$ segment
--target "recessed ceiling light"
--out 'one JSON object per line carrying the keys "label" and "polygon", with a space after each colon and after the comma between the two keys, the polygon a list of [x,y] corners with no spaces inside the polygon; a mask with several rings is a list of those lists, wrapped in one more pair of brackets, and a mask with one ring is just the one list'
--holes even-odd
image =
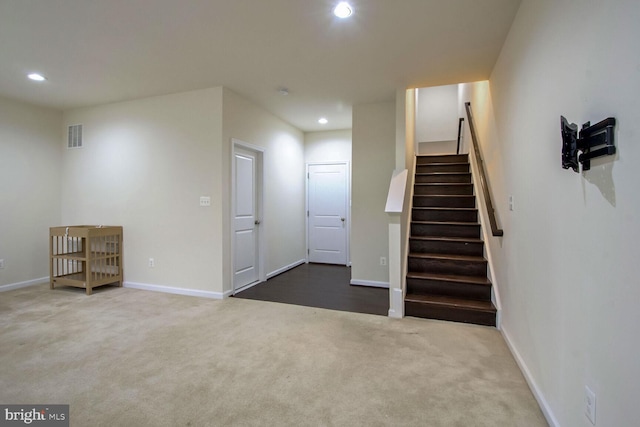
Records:
{"label": "recessed ceiling light", "polygon": [[352,15],[353,11],[352,7],[346,2],[340,2],[334,9],[333,11],[334,15],[338,17],[343,19],[348,17]]}
{"label": "recessed ceiling light", "polygon": [[318,123],[323,124],[323,125],[328,123],[328,120],[325,118],[323,117],[318,120]]}
{"label": "recessed ceiling light", "polygon": [[45,77],[40,74],[36,73],[31,73],[27,75],[28,78],[35,81],[45,81],[46,79]]}

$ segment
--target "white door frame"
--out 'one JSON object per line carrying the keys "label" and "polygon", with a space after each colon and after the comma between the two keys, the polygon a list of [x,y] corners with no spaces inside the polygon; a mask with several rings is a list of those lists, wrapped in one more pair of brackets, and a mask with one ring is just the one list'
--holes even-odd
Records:
{"label": "white door frame", "polygon": [[309,188],[310,166],[317,165],[345,165],[346,173],[346,179],[347,183],[346,187],[346,231],[346,252],[347,266],[351,266],[350,249],[350,230],[351,208],[351,173],[350,162],[346,161],[334,161],[332,162],[310,162],[306,163],[306,184],[305,205],[306,209],[305,216],[305,226],[306,230],[305,241],[307,250],[306,259],[306,263],[309,263],[309,209]]}
{"label": "white door frame", "polygon": [[231,189],[230,194],[231,198],[230,209],[230,220],[233,221],[235,210],[235,189],[236,181],[235,160],[236,148],[241,148],[255,153],[257,162],[256,173],[257,207],[260,224],[257,231],[258,237],[258,281],[235,289],[234,272],[234,263],[235,245],[234,226],[230,227],[231,242],[230,249],[230,257],[231,285],[233,294],[256,285],[266,280],[264,257],[265,249],[264,229],[266,226],[264,219],[264,162],[265,148],[251,144],[235,138],[231,138]]}

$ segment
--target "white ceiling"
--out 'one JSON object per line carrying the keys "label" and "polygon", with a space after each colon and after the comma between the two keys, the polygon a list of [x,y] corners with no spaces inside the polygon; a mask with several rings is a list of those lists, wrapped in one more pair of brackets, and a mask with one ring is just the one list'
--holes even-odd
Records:
{"label": "white ceiling", "polygon": [[[393,100],[397,89],[431,86],[488,79],[521,0],[351,0],[355,13],[350,19],[340,20],[331,14],[337,0],[0,0],[0,96],[58,109],[66,109],[224,85],[304,131],[351,128],[351,106],[357,104]],[[26,80],[26,73],[38,71],[49,79],[43,84]],[[291,93],[285,97],[278,93],[278,87],[287,87]],[[322,126],[316,122],[320,116],[328,117],[329,124]]]}

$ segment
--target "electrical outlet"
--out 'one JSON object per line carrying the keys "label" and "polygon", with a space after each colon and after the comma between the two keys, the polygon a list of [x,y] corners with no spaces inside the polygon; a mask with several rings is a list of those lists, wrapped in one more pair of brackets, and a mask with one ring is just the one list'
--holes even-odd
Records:
{"label": "electrical outlet", "polygon": [[155,263],[154,258],[149,258],[148,262],[148,266],[151,268],[155,267]]}
{"label": "electrical outlet", "polygon": [[386,266],[387,264],[387,258],[385,257],[380,257],[380,265],[382,266]]}
{"label": "electrical outlet", "polygon": [[201,196],[200,199],[200,206],[203,207],[207,207],[211,206],[211,198],[208,196]]}
{"label": "electrical outlet", "polygon": [[594,392],[587,386],[585,386],[585,413],[593,425],[597,424],[596,423],[595,419],[596,413],[596,397]]}
{"label": "electrical outlet", "polygon": [[4,269],[5,265],[4,263],[4,259],[0,259],[0,269]]}
{"label": "electrical outlet", "polygon": [[514,211],[514,197],[511,195],[509,195],[508,201],[509,205],[509,209],[510,211]]}

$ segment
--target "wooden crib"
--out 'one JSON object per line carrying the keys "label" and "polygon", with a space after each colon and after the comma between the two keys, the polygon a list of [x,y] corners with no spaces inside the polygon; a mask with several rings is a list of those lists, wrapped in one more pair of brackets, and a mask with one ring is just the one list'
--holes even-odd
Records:
{"label": "wooden crib", "polygon": [[91,295],[93,288],[104,285],[111,284],[123,285],[123,274],[122,261],[123,235],[121,226],[108,226],[79,225],[64,227],[50,227],[50,288],[54,289],[55,284],[61,285],[85,288],[87,295]]}

